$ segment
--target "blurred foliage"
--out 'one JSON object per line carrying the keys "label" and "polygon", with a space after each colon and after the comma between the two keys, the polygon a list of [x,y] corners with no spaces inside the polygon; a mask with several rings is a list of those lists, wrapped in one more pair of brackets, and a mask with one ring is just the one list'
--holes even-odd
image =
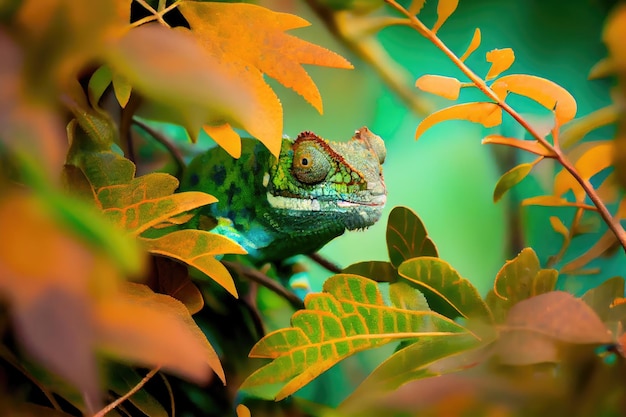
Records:
{"label": "blurred foliage", "polygon": [[[0,3],[0,360],[0,411],[7,416],[342,415],[621,415],[625,414],[624,354],[626,314],[623,277],[608,274],[623,275],[626,147],[624,110],[626,73],[626,7],[616,4],[607,16],[602,37],[608,52],[590,71],[591,78],[617,79],[610,101],[576,100],[577,92],[559,85],[560,79],[531,74],[524,55],[508,45],[497,45],[490,29],[462,28],[462,41],[443,42],[455,18],[474,26],[471,6],[513,7],[485,1],[464,7],[456,1],[307,0],[319,36],[331,36],[353,63],[323,47],[290,34],[308,25],[297,4],[266,1],[266,7],[248,3],[151,0],[11,0]],[[346,268],[326,280],[302,301],[271,278],[302,272],[301,262],[250,266],[242,248],[227,238],[203,230],[181,229],[194,209],[216,201],[202,192],[176,192],[181,167],[211,139],[234,157],[241,155],[240,135],[247,132],[277,155],[282,134],[295,128],[290,89],[321,115],[329,77],[335,81],[323,124],[363,125],[363,118],[406,132],[397,114],[410,111],[421,118],[414,135],[430,142],[440,123],[458,119],[482,125],[483,131],[461,126],[468,138],[505,149],[481,156],[490,166],[465,159],[467,148],[457,137],[448,139],[445,171],[460,166],[470,174],[483,170],[495,177],[494,157],[501,166],[500,180],[493,178],[493,200],[507,206],[473,211],[469,206],[478,195],[432,183],[445,192],[450,206],[466,211],[460,227],[446,214],[439,220],[468,255],[452,257],[411,209],[399,206],[390,210],[384,237],[371,244],[362,238],[340,239],[350,250],[334,255]],[[415,73],[415,55],[408,45],[421,37],[437,48],[424,57],[447,62],[433,74]],[[424,157],[394,139],[392,144],[402,155],[388,163],[403,176]],[[425,197],[411,178],[396,186],[387,175],[390,194]],[[363,260],[370,246],[384,247],[389,260]],[[356,72],[330,70],[316,84],[317,71],[302,64],[347,69],[358,67]],[[575,32],[558,34],[563,44],[590,35],[577,26]],[[480,283],[465,277],[465,258],[482,274]],[[386,89],[375,117],[371,100]],[[550,10],[567,15],[575,12],[560,5]],[[558,47],[548,56],[564,65]],[[548,213],[534,221],[527,213]],[[463,101],[443,107],[444,100]],[[502,231],[509,222],[508,242]]]}

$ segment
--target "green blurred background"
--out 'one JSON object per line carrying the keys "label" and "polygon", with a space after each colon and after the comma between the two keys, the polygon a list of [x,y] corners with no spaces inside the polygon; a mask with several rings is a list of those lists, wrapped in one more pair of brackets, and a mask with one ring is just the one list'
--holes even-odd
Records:
{"label": "green blurred background", "polygon": [[[558,215],[567,225],[574,211],[559,208],[519,207],[522,198],[550,193],[557,167],[544,160],[533,173],[496,205],[492,199],[493,189],[500,175],[518,163],[534,159],[511,150],[480,145],[481,138],[488,132],[523,138],[524,131],[507,118],[498,130],[487,131],[478,125],[462,122],[446,122],[430,130],[417,142],[414,137],[416,127],[424,115],[413,113],[377,76],[375,72],[329,34],[323,23],[302,1],[264,1],[262,5],[302,16],[312,23],[312,27],[296,30],[294,34],[338,52],[349,59],[356,68],[352,71],[311,67],[310,73],[318,85],[324,100],[324,114],[320,115],[296,94],[274,83],[283,104],[285,115],[285,133],[292,137],[304,130],[311,130],[328,139],[347,140],[357,128],[366,125],[385,139],[388,150],[384,170],[389,196],[383,219],[364,232],[350,232],[334,240],[321,253],[344,266],[357,261],[387,259],[385,240],[386,217],[393,206],[404,205],[416,211],[439,249],[440,255],[484,294],[491,288],[496,273],[507,259],[512,259],[523,245],[534,248],[544,266],[549,256],[558,252],[563,239],[550,228],[549,216]],[[493,49],[510,47],[515,51],[516,61],[506,74],[523,73],[544,77],[561,85],[573,94],[578,103],[578,117],[611,103],[610,90],[612,80],[587,80],[589,70],[607,54],[602,41],[603,23],[614,2],[595,0],[575,0],[568,2],[553,0],[461,0],[457,9],[437,35],[458,55],[463,54],[477,26],[482,32],[482,44],[466,62],[476,73],[485,76],[489,67],[484,54]],[[416,94],[421,94],[414,86],[415,79],[424,74],[453,76],[465,81],[460,71],[441,52],[409,27],[390,27],[377,36],[388,54],[412,75],[405,88]],[[330,404],[337,404],[392,348],[362,354],[343,362],[297,394]],[[599,260],[591,266],[600,266],[603,270],[597,275],[561,276],[558,286],[579,294],[613,275],[624,275],[624,254],[620,251],[611,257]],[[575,257],[591,246],[606,229],[593,215],[587,220],[597,231],[576,239],[564,262]],[[509,102],[530,121],[541,124],[548,120],[549,112],[529,100],[515,98]],[[436,19],[436,2],[427,2],[419,17],[430,27]],[[329,273],[311,264],[313,289],[318,291]],[[464,89],[459,102],[485,100],[476,90]],[[454,103],[426,94],[424,98],[435,110]],[[614,130],[607,128],[591,133],[586,140],[610,139]],[[393,14],[385,5],[378,13]]]}

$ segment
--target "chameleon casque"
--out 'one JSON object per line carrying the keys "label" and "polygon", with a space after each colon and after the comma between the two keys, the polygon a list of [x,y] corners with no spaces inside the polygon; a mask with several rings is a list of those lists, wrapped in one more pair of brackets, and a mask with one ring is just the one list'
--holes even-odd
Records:
{"label": "chameleon casque", "polygon": [[333,142],[325,140],[310,132],[303,132],[295,140],[283,139],[279,158],[274,157],[259,141],[243,138],[241,158],[235,160],[220,148],[214,148],[192,159],[181,180],[180,191],[202,191],[215,196],[219,201],[202,208],[195,218],[193,227],[208,229],[229,237],[244,247],[256,262],[284,259],[294,255],[314,252],[346,230],[362,229],[374,224],[380,217],[386,198],[386,190],[381,169],[387,152],[383,140],[364,126],[348,142]]}

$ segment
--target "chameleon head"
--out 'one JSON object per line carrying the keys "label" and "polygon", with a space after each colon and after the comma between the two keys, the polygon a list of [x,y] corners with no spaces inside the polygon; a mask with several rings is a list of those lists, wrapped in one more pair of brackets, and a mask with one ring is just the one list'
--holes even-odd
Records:
{"label": "chameleon head", "polygon": [[346,142],[333,142],[327,141],[310,132],[302,132],[294,142],[284,141],[278,161],[271,167],[267,181],[267,199],[271,207],[293,218],[305,227],[332,225],[335,229],[348,230],[365,228],[373,224],[379,219],[386,200],[386,188],[383,180],[382,167],[386,154],[384,141],[365,126],[356,131],[352,139]]}

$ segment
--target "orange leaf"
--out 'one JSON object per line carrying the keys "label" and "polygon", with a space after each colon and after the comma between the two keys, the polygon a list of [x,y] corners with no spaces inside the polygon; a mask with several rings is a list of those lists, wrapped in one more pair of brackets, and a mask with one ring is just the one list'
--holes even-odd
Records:
{"label": "orange leaf", "polygon": [[482,144],[497,144],[510,146],[530,152],[534,154],[546,157],[553,157],[556,155],[551,151],[549,150],[536,140],[523,140],[515,138],[506,137],[499,135],[488,135],[482,140]]}
{"label": "orange leaf", "polygon": [[470,43],[467,49],[466,50],[460,58],[460,60],[464,62],[480,45],[481,41],[481,32],[479,28],[476,28]]}
{"label": "orange leaf", "polygon": [[524,74],[516,74],[505,76],[495,81],[491,86],[492,90],[500,97],[505,97],[506,93],[510,92],[527,97],[537,102],[548,109],[554,111],[557,124],[560,126],[573,119],[576,113],[577,107],[576,101],[570,93],[562,87],[551,81],[543,78]]}
{"label": "orange leaf", "polygon": [[[595,175],[605,169],[611,166],[613,159],[613,142],[608,141],[591,142],[590,146],[578,159],[574,165],[579,174],[583,179],[588,180]],[[554,187],[554,195],[561,196],[571,189],[573,192],[577,201],[582,201],[586,194],[580,185],[567,170],[563,169],[555,176]]]}
{"label": "orange leaf", "polygon": [[425,75],[416,80],[416,86],[423,91],[438,95],[451,100],[456,100],[459,96],[461,86],[461,82],[457,78],[434,75]]}
{"label": "orange leaf", "polygon": [[435,34],[450,16],[451,16],[456,9],[458,5],[458,0],[438,0],[437,12],[438,16],[437,20],[434,25],[432,30]]}
{"label": "orange leaf", "polygon": [[507,70],[513,63],[515,59],[514,51],[510,48],[506,48],[502,49],[495,49],[486,53],[486,61],[492,64],[486,76],[487,81],[496,77],[501,73]]}
{"label": "orange leaf", "polygon": [[225,376],[217,354],[191,316],[187,308],[179,301],[167,295],[154,293],[146,285],[128,282],[124,284],[119,295],[101,301],[96,307],[97,335],[98,346],[109,353],[122,358],[151,367],[159,366],[200,383],[209,381],[211,368],[225,382]]}
{"label": "orange leaf", "polygon": [[254,105],[250,115],[253,122],[243,128],[263,142],[273,154],[277,155],[280,149],[282,133],[282,108],[276,95],[263,78],[263,74],[273,78],[299,94],[321,113],[322,103],[320,94],[315,84],[301,65],[308,64],[340,68],[352,68],[351,64],[340,56],[326,49],[286,34],[285,31],[310,25],[307,21],[297,16],[284,13],[277,13],[257,5],[242,3],[216,3],[188,1],[180,4],[179,9],[189,24],[193,32],[211,56],[215,57],[223,69],[230,74],[230,79],[235,80],[253,95]]}
{"label": "orange leaf", "polygon": [[493,127],[502,123],[502,112],[500,107],[496,103],[482,102],[472,102],[451,106],[438,111],[431,114],[422,120],[418,126],[416,132],[416,140],[428,129],[438,123],[449,120],[465,120],[481,124],[486,127]]}
{"label": "orange leaf", "polygon": [[558,233],[564,237],[565,241],[569,241],[569,231],[562,221],[558,217],[554,216],[550,216],[549,220],[551,225],[551,226],[556,233]]}
{"label": "orange leaf", "polygon": [[605,29],[603,35],[603,40],[608,49],[615,68],[621,70],[626,69],[626,47],[623,40],[626,38],[626,6],[622,4],[618,7],[616,7],[610,15],[606,22]]}
{"label": "orange leaf", "polygon": [[525,206],[532,205],[546,206],[567,207],[576,207],[585,209],[593,211],[597,210],[595,206],[585,204],[576,202],[570,202],[562,198],[554,196],[538,196],[529,198],[523,200],[521,204]]}
{"label": "orange leaf", "polygon": [[607,230],[594,245],[581,255],[573,260],[564,265],[561,269],[560,273],[570,273],[579,270],[595,259],[599,258],[604,253],[612,247],[618,241],[615,235],[611,230]]}
{"label": "orange leaf", "polygon": [[204,125],[203,130],[223,149],[234,158],[239,158],[241,155],[241,137],[232,128],[228,123],[218,126]]}
{"label": "orange leaf", "polygon": [[240,254],[247,253],[237,244],[223,236],[201,230],[186,229],[173,232],[155,239],[140,238],[151,253],[179,260],[196,268],[210,277],[237,298],[237,292],[232,278],[224,266],[213,257],[217,255],[222,255],[227,253]]}

